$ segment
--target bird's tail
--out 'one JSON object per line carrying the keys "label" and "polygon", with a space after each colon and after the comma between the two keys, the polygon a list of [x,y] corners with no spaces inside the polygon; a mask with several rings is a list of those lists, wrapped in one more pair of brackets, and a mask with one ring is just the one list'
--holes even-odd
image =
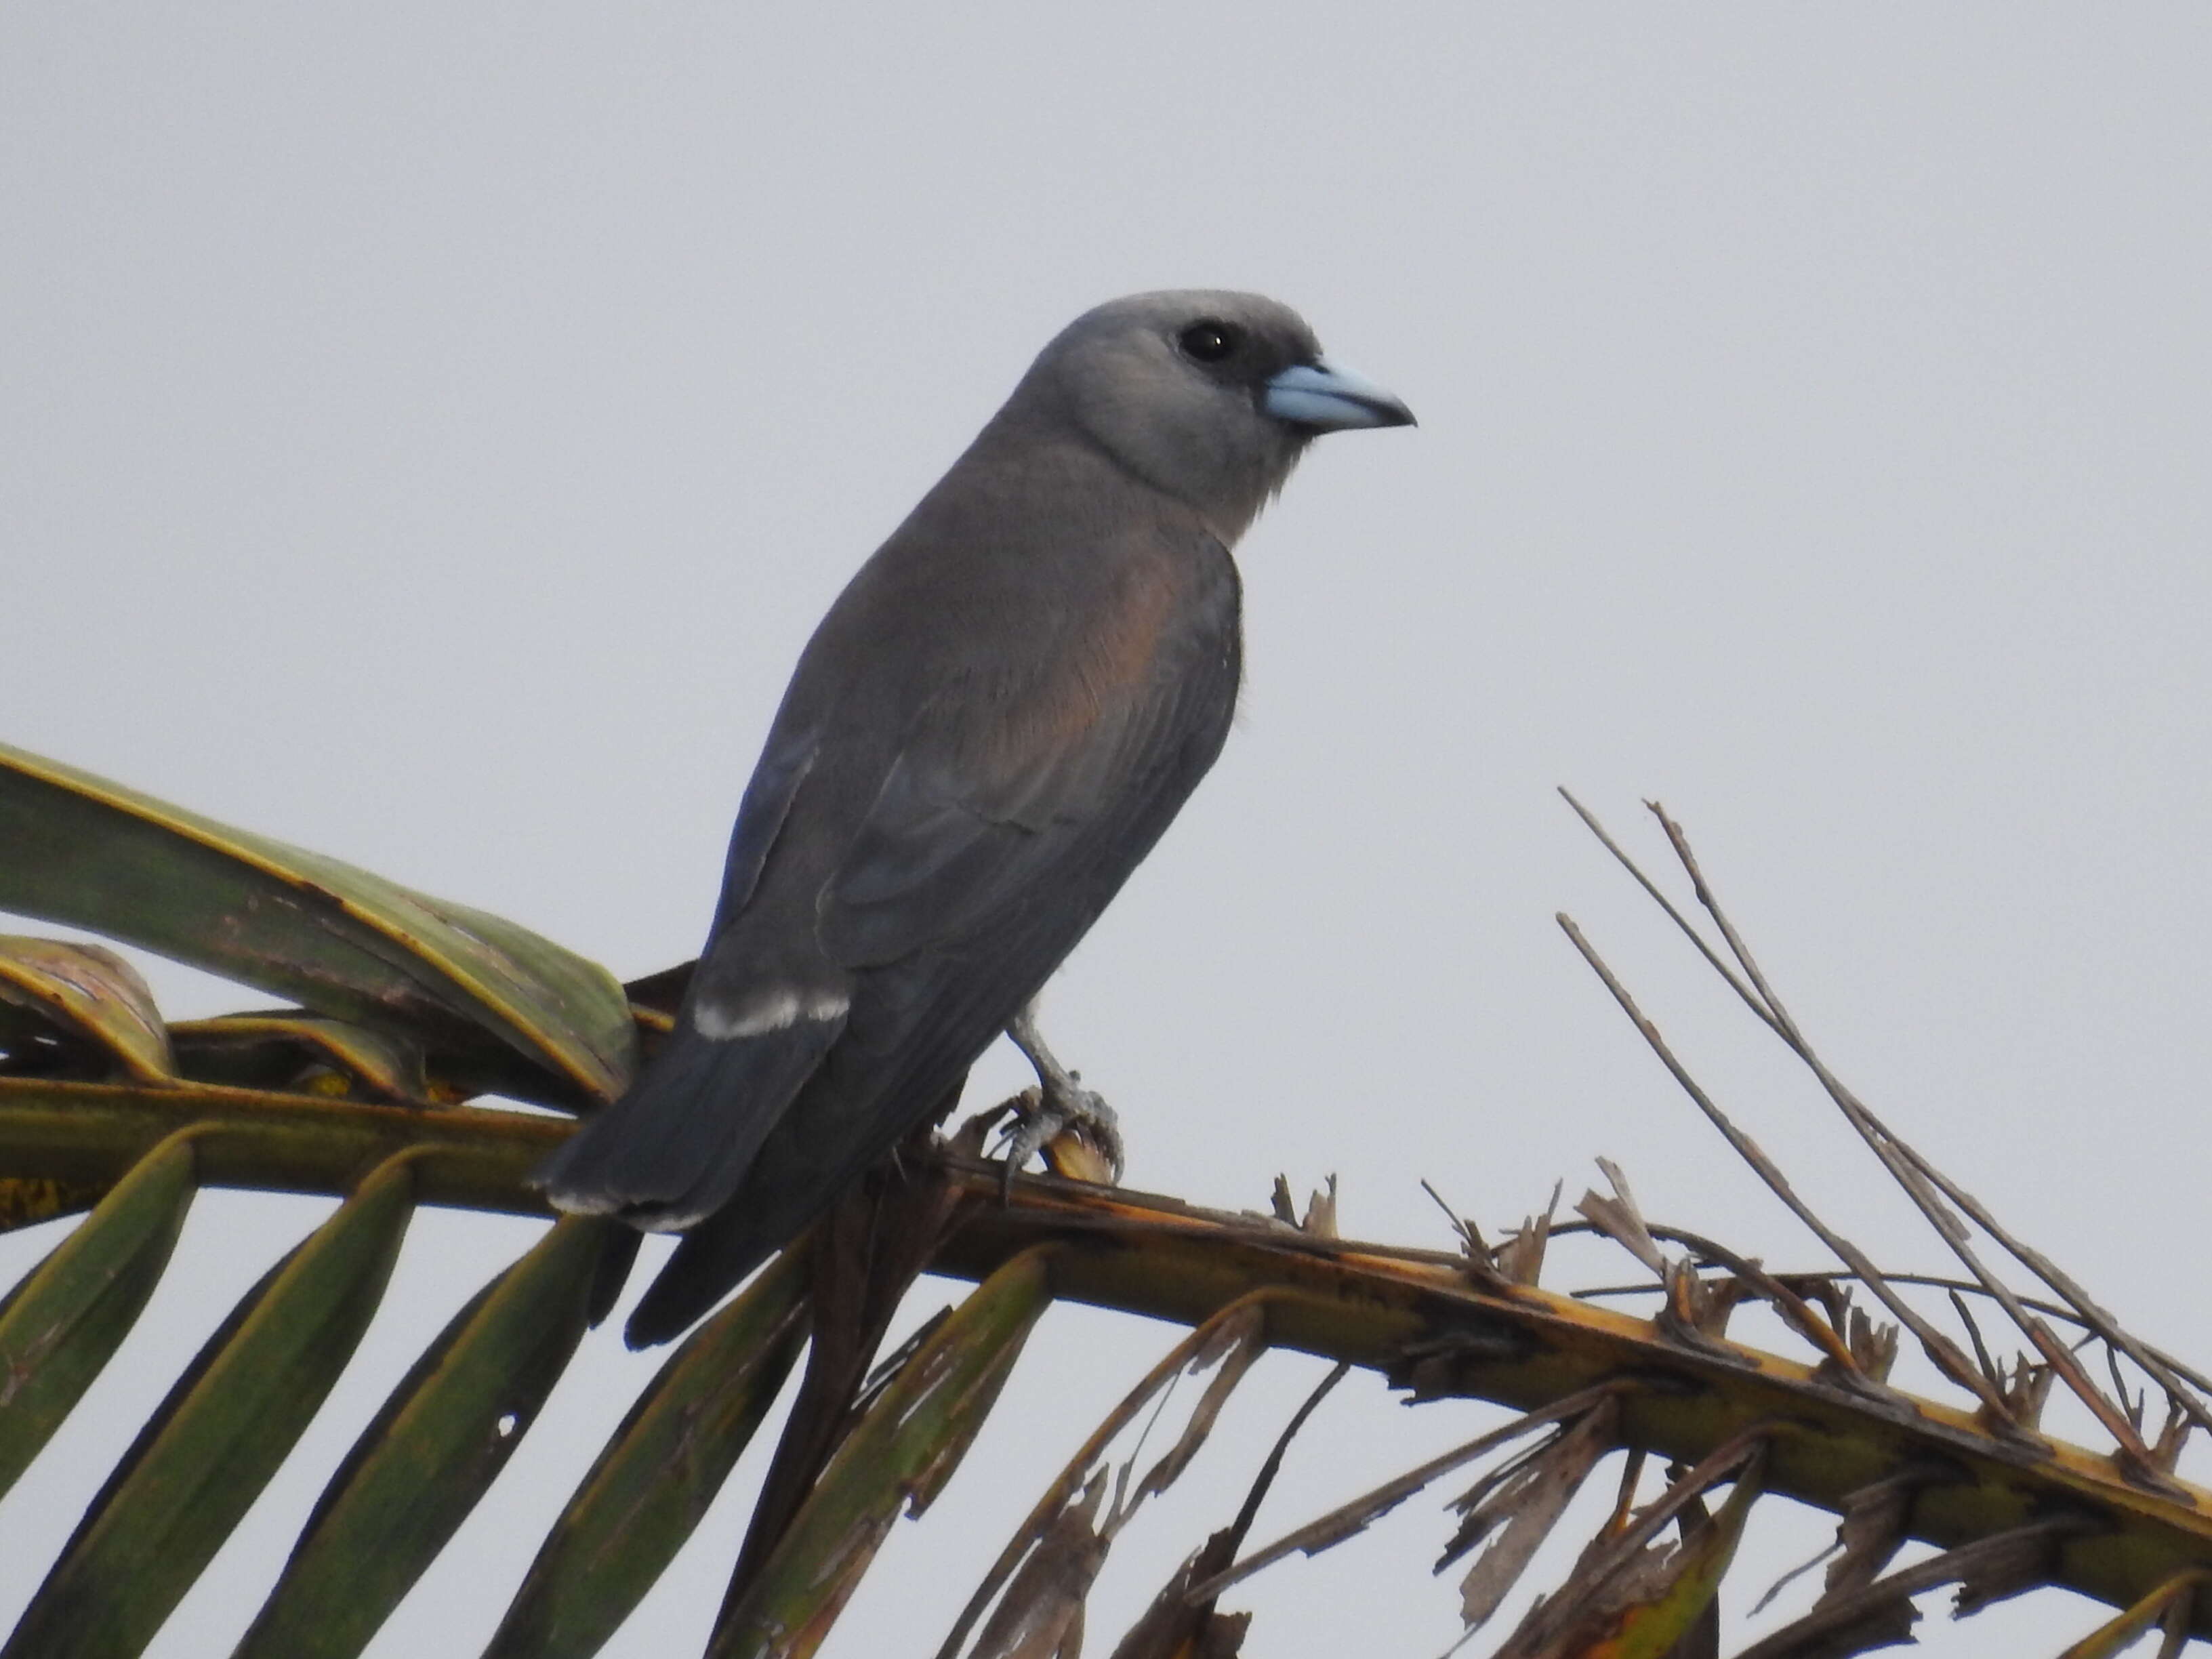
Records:
{"label": "bird's tail", "polygon": [[532,1179],[556,1207],[571,1212],[613,1215],[647,1231],[679,1231],[693,1225],[721,1207],[743,1181],[760,1147],[838,1034],[842,1021],[803,1021],[768,1032],[731,1039],[712,1039],[696,1031],[687,1019],[621,1099],[595,1116],[537,1170]]}
{"label": "bird's tail", "polygon": [[809,1121],[807,1114],[822,1103],[814,1094],[759,1147],[734,1197],[702,1224],[688,1231],[631,1314],[624,1333],[632,1349],[653,1346],[678,1335],[777,1250],[791,1242],[876,1159],[921,1122],[939,1121],[956,1107],[965,1082],[964,1069],[935,1096],[919,1096],[929,1109],[918,1115],[893,1099],[860,1127]]}

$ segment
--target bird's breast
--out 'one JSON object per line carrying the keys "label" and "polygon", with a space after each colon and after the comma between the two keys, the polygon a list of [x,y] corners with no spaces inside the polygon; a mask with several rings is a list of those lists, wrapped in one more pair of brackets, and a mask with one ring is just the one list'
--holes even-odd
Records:
{"label": "bird's breast", "polygon": [[1018,653],[1014,658],[1031,671],[1000,686],[1008,718],[1002,736],[1012,746],[1073,751],[1149,708],[1181,701],[1196,684],[1217,681],[1228,668],[1227,695],[1233,702],[1238,656],[1238,598],[1233,566],[1224,552],[1216,561],[1163,556],[1133,558],[1091,571],[1092,580],[1073,585],[1050,617],[1033,620],[1043,646]]}

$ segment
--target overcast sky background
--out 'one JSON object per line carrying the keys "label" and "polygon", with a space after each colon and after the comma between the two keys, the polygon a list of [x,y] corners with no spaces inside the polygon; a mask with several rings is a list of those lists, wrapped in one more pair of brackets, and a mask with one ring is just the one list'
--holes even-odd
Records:
{"label": "overcast sky background", "polygon": [[[1553,926],[1574,912],[1702,1076],[1831,1218],[1893,1267],[1943,1262],[1827,1109],[1553,797],[1566,782],[1654,858],[1639,797],[1674,811],[1799,1019],[1864,1097],[2160,1343],[2212,1357],[2203,1244],[2212,938],[2208,430],[2212,430],[2212,15],[2197,7],[1372,7],[94,6],[21,3],[0,13],[0,669],[9,741],[523,922],[631,976],[696,952],[737,799],[798,647],[842,582],[960,449],[1059,325],[1099,299],[1152,286],[1248,286],[1298,306],[1336,357],[1404,396],[1420,428],[1327,439],[1244,544],[1249,674],[1241,729],[1183,817],[1052,988],[1047,1029],[1124,1114],[1134,1185],[1232,1207],[1339,1172],[1348,1233],[1443,1244],[1423,1176],[1494,1231],[1617,1159],[1647,1209],[1791,1267],[1826,1264],[1679,1095]],[[1067,1310],[1042,1328],[996,1420],[932,1517],[897,1533],[828,1650],[927,1652],[1045,1480],[1174,1333]],[[81,1413],[0,1511],[0,1620],[12,1620],[135,1426],[239,1293],[328,1206],[216,1194],[200,1201],[164,1291]],[[295,1458],[154,1647],[166,1659],[227,1651],[341,1451],[451,1310],[534,1234],[520,1223],[422,1216],[379,1326]],[[607,1328],[592,1338],[493,1497],[371,1650],[384,1658],[476,1651],[558,1504],[651,1370]],[[1254,1652],[1438,1652],[1456,1628],[1455,1590],[1425,1576],[1450,1522],[1422,1499],[1352,1547],[1247,1586]],[[1223,1521],[1317,1363],[1263,1364],[1190,1480],[1118,1548],[1091,1626],[1103,1651],[1188,1547]],[[1401,1409],[1360,1377],[1323,1408],[1259,1523],[1268,1536],[1497,1418],[1473,1404]],[[760,1456],[610,1653],[695,1652],[713,1616]],[[2060,1596],[1931,1635],[1939,1654],[2056,1650],[2096,1621]],[[254,994],[156,968],[173,1017],[252,1003]],[[1830,1526],[1772,1504],[1765,1555],[1810,1552]],[[1022,1080],[996,1054],[973,1085],[981,1104]],[[47,1227],[0,1250],[10,1276],[52,1244]],[[1595,1257],[1552,1283],[1633,1277]]]}

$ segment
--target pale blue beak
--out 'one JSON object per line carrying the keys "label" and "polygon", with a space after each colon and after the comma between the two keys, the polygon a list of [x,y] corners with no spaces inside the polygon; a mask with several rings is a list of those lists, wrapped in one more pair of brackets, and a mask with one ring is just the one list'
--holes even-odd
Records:
{"label": "pale blue beak", "polygon": [[1413,414],[1395,395],[1354,374],[1318,361],[1284,369],[1267,382],[1262,407],[1271,416],[1319,432],[1363,428],[1380,428],[1415,424]]}

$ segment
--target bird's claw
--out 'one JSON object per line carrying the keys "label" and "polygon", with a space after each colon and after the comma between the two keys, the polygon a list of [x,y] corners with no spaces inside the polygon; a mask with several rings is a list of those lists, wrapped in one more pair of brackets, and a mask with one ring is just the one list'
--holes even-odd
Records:
{"label": "bird's claw", "polygon": [[1042,1152],[1054,1174],[1103,1185],[1118,1184],[1125,1165],[1125,1148],[1115,1113],[1099,1093],[1079,1086],[1079,1074],[1068,1073],[1064,1085],[1032,1087],[1012,1102],[1016,1121],[1007,1129],[1001,1177],[1002,1199],[1010,1197],[1012,1178],[1031,1156]]}
{"label": "bird's claw", "polygon": [[1118,1184],[1124,1167],[1124,1148],[1115,1114],[1097,1092],[1080,1086],[1080,1073],[1062,1065],[1047,1045],[1038,1027],[1036,1000],[1032,999],[1009,1023],[1006,1034],[1034,1066],[1039,1084],[1011,1102],[1017,1121],[1008,1133],[1001,1188],[1002,1199],[1010,1198],[1012,1176],[1030,1156],[1042,1150],[1053,1171],[1062,1177],[1103,1185]]}

